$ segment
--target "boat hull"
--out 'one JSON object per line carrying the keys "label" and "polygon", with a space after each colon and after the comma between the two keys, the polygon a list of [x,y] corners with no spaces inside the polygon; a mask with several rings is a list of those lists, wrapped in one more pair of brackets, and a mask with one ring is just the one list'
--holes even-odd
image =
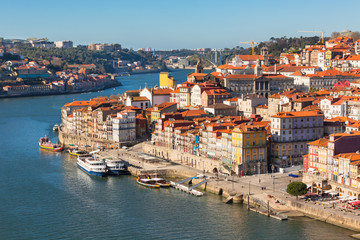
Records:
{"label": "boat hull", "polygon": [[171,187],[171,184],[170,183],[164,184],[160,183],[156,183],[162,188],[167,188]]}
{"label": "boat hull", "polygon": [[89,171],[87,170],[79,164],[77,162],[77,166],[86,173],[93,176],[102,177],[104,177],[108,174],[105,172],[99,172]]}
{"label": "boat hull", "polygon": [[160,188],[160,185],[156,184],[157,185],[153,184],[149,184],[141,182],[137,180],[137,183],[143,186],[151,188]]}
{"label": "boat hull", "polygon": [[58,148],[48,147],[40,145],[40,148],[43,149],[56,152],[61,152],[63,149],[63,147]]}
{"label": "boat hull", "polygon": [[108,172],[109,175],[130,175],[130,172],[127,170],[113,170],[109,169]]}

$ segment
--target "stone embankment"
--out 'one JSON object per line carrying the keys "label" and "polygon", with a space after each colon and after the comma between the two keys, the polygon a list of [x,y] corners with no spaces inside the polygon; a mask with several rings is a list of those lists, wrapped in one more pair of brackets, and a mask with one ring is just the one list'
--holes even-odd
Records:
{"label": "stone embankment", "polygon": [[[192,156],[144,142],[133,147],[127,150],[121,149],[107,151],[103,153],[121,157],[133,166],[129,168],[133,175],[137,175],[143,171],[151,171],[156,172],[160,175],[169,178],[183,179],[203,174],[211,177],[206,186],[206,192],[209,192],[224,196],[224,202],[242,202],[256,208],[254,210],[267,216],[269,210],[274,218],[281,220],[288,217],[306,216],[342,227],[356,231],[360,231],[360,217],[354,213],[346,213],[338,209],[334,209],[311,202],[307,203],[302,200],[297,200],[286,193],[285,191],[287,184],[294,179],[285,174],[279,173],[273,174],[263,174],[255,176],[248,176],[239,178],[233,177],[218,176],[210,171],[217,165],[211,162],[215,160]],[[194,180],[193,185],[202,180]],[[198,187],[203,190],[205,185]]]}
{"label": "stone embankment", "polygon": [[75,145],[79,147],[80,149],[89,150],[94,150],[99,148],[114,149],[118,149],[124,146],[128,146],[132,145],[136,143],[136,141],[120,142],[116,142],[108,140],[93,138],[85,136],[81,136],[67,133],[62,130],[62,127],[59,127],[58,134],[59,144],[63,146],[64,147],[69,147]]}

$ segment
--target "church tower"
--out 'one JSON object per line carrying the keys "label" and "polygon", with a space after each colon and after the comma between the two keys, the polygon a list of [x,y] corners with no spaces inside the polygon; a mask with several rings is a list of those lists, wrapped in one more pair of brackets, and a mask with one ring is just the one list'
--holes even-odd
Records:
{"label": "church tower", "polygon": [[262,68],[260,62],[259,58],[258,60],[257,58],[256,65],[254,71],[255,75],[257,76],[261,76],[263,75]]}
{"label": "church tower", "polygon": [[261,55],[262,55],[264,59],[264,63],[262,63],[266,66],[269,66],[269,54],[268,49],[265,45],[264,47],[262,47],[260,51],[261,51]]}

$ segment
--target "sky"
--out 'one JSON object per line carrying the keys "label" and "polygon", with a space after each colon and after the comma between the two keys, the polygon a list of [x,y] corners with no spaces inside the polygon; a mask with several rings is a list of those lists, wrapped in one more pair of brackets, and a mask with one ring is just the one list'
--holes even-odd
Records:
{"label": "sky", "polygon": [[337,1],[333,0],[305,0],[301,1],[281,0],[246,0],[154,0],[64,0],[60,1],[38,0],[25,0],[7,1],[1,0],[0,29],[0,37],[25,39],[33,37],[41,38],[46,36],[50,41],[67,40],[72,40],[74,45],[94,43],[120,43],[123,47],[136,49],[149,47],[157,49],[203,48],[231,48],[237,46],[249,47],[238,43],[240,41],[266,41],[273,37],[287,37],[314,36],[316,33],[299,33],[298,30],[309,30],[324,31],[326,36],[330,36],[332,32],[340,32],[344,30],[360,31],[360,16],[357,11],[360,7],[360,0]]}

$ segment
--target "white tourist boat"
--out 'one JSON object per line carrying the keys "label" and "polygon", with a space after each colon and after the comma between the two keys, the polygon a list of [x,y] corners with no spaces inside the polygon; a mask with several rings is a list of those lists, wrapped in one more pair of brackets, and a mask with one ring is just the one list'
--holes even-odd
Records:
{"label": "white tourist boat", "polygon": [[80,169],[81,169],[90,175],[96,176],[100,176],[102,177],[106,176],[106,175],[108,171],[106,165],[103,160],[95,156],[90,154],[85,154],[87,155],[82,155],[78,156],[77,164]]}
{"label": "white tourist boat", "polygon": [[107,167],[109,176],[110,175],[128,175],[129,173],[125,161],[119,158],[107,157],[106,157],[102,159],[105,163]]}

